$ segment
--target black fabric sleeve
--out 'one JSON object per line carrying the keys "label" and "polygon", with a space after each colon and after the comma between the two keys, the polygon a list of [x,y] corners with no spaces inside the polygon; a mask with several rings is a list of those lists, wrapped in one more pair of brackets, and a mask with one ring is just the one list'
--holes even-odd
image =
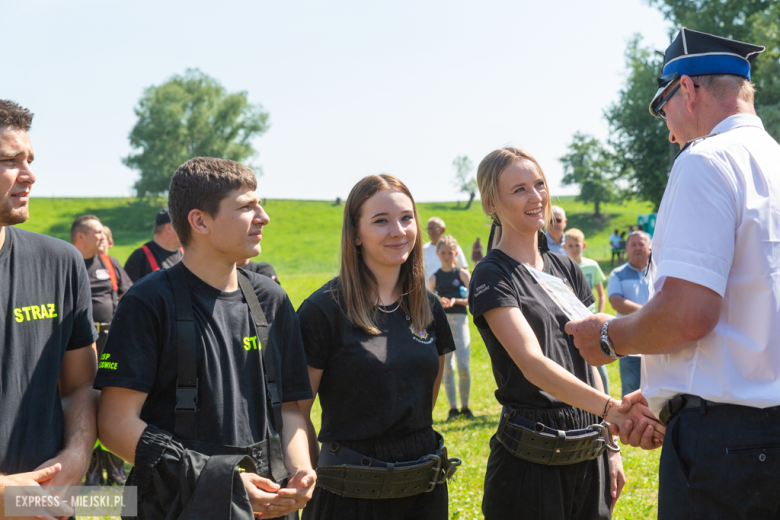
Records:
{"label": "black fabric sleeve", "polygon": [[474,323],[480,328],[487,328],[487,323],[483,315],[494,308],[505,307],[521,307],[517,297],[513,289],[511,281],[507,279],[502,269],[498,265],[482,261],[476,268],[471,280],[469,294],[469,309],[474,319]]}
{"label": "black fabric sleeve", "polygon": [[71,272],[72,272],[71,284],[73,307],[72,311],[73,321],[72,331],[65,350],[74,350],[90,346],[98,339],[92,315],[92,309],[91,290],[86,265],[74,250]]}
{"label": "black fabric sleeve", "polygon": [[298,310],[298,318],[303,338],[303,342],[308,366],[317,369],[324,369],[327,365],[332,339],[332,331],[330,322],[327,316],[321,308],[307,299],[302,304]]}
{"label": "black fabric sleeve", "polygon": [[118,295],[120,296],[126,293],[133,284],[133,282],[130,278],[128,274],[117,259],[113,257],[110,257],[116,273],[118,280]]}
{"label": "black fabric sleeve", "polygon": [[126,261],[124,269],[134,284],[136,282],[148,273],[145,268],[148,263],[145,255],[140,248],[134,251]]}
{"label": "black fabric sleeve", "polygon": [[[163,343],[162,313],[139,299],[133,294],[129,294],[120,299],[99,364],[94,386],[97,389],[107,386],[126,388],[146,393],[151,391],[157,372],[159,350]],[[172,327],[176,323],[174,318]]]}
{"label": "black fabric sleeve", "polygon": [[285,294],[284,302],[278,309],[274,322],[279,324],[283,336],[276,339],[282,350],[282,390],[283,402],[291,402],[313,398],[309,379],[303,340],[297,315],[289,299]]}
{"label": "black fabric sleeve", "polygon": [[456,350],[456,346],[452,334],[445,312],[438,298],[430,292],[429,297],[434,318],[433,324],[436,337],[436,345],[439,356],[445,355]]}

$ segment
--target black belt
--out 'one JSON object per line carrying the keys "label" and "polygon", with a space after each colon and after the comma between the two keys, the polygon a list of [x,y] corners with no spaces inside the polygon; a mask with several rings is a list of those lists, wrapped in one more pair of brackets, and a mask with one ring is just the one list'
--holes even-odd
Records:
{"label": "black belt", "polygon": [[598,458],[607,449],[617,452],[621,450],[613,441],[606,424],[594,424],[585,429],[563,431],[547,427],[541,423],[537,423],[518,415],[514,409],[504,407],[497,432],[497,438],[508,451],[518,458],[545,465],[568,465]]}
{"label": "black belt", "polygon": [[669,400],[662,410],[659,417],[660,421],[666,426],[674,415],[685,409],[698,408],[706,411],[706,407],[711,406],[719,406],[729,403],[719,403],[707,400],[695,395],[683,394],[679,394]]}
{"label": "black belt", "polygon": [[336,442],[324,443],[317,469],[317,486],[344,497],[378,499],[407,497],[433,491],[436,485],[444,484],[446,480],[452,477],[461,463],[460,459],[447,457],[447,449],[440,434],[436,433],[439,447],[435,454],[425,456],[415,461],[388,463],[367,457],[345,447]]}

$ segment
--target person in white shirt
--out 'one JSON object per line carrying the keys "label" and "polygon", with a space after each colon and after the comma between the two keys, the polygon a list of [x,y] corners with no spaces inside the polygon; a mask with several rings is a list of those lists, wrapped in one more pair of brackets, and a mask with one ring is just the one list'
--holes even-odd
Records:
{"label": "person in white shirt", "polygon": [[[436,247],[439,241],[444,234],[446,229],[444,221],[438,217],[432,217],[428,220],[427,227],[427,231],[430,241],[423,245],[423,256],[426,280],[442,267],[441,262],[436,251]],[[458,268],[468,268],[468,262],[460,246],[458,244],[455,261]]]}
{"label": "person in white shirt", "polygon": [[[611,320],[605,314],[566,324],[584,358],[592,364],[603,364],[616,355],[644,353],[641,390],[624,398],[623,406],[645,400],[667,425],[660,465],[658,519],[705,519],[777,518],[780,493],[780,260],[780,146],[765,130],[754,109],[754,89],[750,79],[750,62],[765,48],[684,29],[666,51],[660,87],[649,109],[668,123],[670,141],[684,146],[675,161],[658,214],[651,266],[655,293],[643,308],[626,317]],[[653,447],[645,432],[647,428],[642,419],[630,429],[625,423],[620,431],[621,441],[645,448]]]}
{"label": "person in white shirt", "polygon": [[561,255],[568,256],[565,247],[564,238],[564,234],[567,224],[566,214],[563,208],[556,205],[551,205],[551,217],[545,234],[547,239],[547,245],[550,251]]}

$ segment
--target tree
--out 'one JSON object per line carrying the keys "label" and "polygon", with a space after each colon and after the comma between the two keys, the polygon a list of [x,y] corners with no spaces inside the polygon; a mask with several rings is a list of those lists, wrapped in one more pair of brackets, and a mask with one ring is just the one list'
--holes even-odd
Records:
{"label": "tree", "polygon": [[642,41],[640,36],[636,35],[630,40],[626,53],[626,68],[628,72],[626,82],[619,94],[618,100],[605,110],[605,116],[610,126],[610,136],[608,142],[614,151],[615,165],[618,176],[628,183],[629,192],[641,199],[652,202],[657,210],[660,204],[668,180],[670,155],[676,153],[670,146],[668,140],[668,129],[663,121],[650,115],[648,108],[650,102],[657,89],[656,78],[660,77],[664,59],[652,50],[641,45]]}
{"label": "tree", "polygon": [[579,184],[580,192],[576,199],[582,202],[594,204],[594,215],[600,217],[600,203],[611,201],[616,193],[613,180],[614,174],[614,163],[612,155],[599,141],[591,136],[577,132],[568,148],[570,152],[560,159],[564,169],[563,185]]}
{"label": "tree", "polygon": [[468,202],[464,209],[468,211],[478,191],[478,187],[476,179],[470,175],[473,168],[473,162],[466,156],[458,156],[453,161],[453,166],[456,172],[454,182],[460,192],[468,194],[469,198]]}
{"label": "tree", "polygon": [[140,177],[134,186],[139,197],[163,195],[167,192],[172,174],[181,164],[194,157],[204,156],[220,158],[243,162],[257,154],[251,144],[252,139],[268,130],[268,115],[260,105],[252,105],[248,101],[246,92],[228,93],[220,83],[197,69],[187,69],[183,75],[175,75],[163,84],[147,88],[134,111],[139,119],[129,135],[131,147],[141,150],[122,159],[124,164],[140,172]]}

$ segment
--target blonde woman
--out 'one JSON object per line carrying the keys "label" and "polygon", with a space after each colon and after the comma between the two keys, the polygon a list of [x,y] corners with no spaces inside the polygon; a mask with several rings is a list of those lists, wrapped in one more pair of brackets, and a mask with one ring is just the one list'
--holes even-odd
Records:
{"label": "blonde woman", "polygon": [[[525,519],[564,520],[611,518],[611,512],[625,482],[621,456],[608,431],[599,419],[621,424],[628,419],[646,415],[662,436],[664,428],[645,407],[636,406],[627,414],[618,414],[616,402],[602,391],[600,379],[580,355],[564,328],[568,318],[551,299],[526,266],[561,279],[586,307],[593,302],[593,295],[579,267],[570,258],[550,252],[542,229],[549,220],[550,204],[547,184],[543,172],[534,158],[520,149],[509,147],[492,152],[484,158],[478,169],[478,180],[484,211],[497,225],[492,249],[474,270],[470,287],[469,302],[471,313],[489,352],[498,389],[495,394],[503,409],[497,433],[491,440],[482,507],[486,520],[502,520],[520,515]],[[615,451],[604,450],[608,442]]]}
{"label": "blonde woman", "polygon": [[[450,406],[447,421],[463,418],[471,420],[475,418],[468,406],[471,382],[469,369],[470,351],[470,334],[467,308],[468,304],[467,296],[470,279],[470,274],[467,268],[460,268],[456,259],[459,244],[454,237],[448,235],[441,238],[436,245],[436,252],[442,266],[428,278],[428,289],[439,296],[447,318],[456,346],[456,351],[446,355],[443,382],[446,396]],[[454,372],[456,359],[462,408],[458,411]]]}
{"label": "blonde woman", "polygon": [[412,196],[404,184],[390,175],[367,176],[353,188],[345,204],[342,234],[341,274],[306,299],[298,311],[313,394],[319,395],[322,411],[319,439],[322,444],[321,454],[310,417],[313,400],[303,401],[303,412],[308,421],[311,456],[317,465],[318,485],[303,514],[303,519],[375,520],[448,519],[446,476],[456,469],[447,458],[440,436],[432,429],[432,417],[444,366],[444,356],[456,348],[440,301],[426,290],[419,219]]}

